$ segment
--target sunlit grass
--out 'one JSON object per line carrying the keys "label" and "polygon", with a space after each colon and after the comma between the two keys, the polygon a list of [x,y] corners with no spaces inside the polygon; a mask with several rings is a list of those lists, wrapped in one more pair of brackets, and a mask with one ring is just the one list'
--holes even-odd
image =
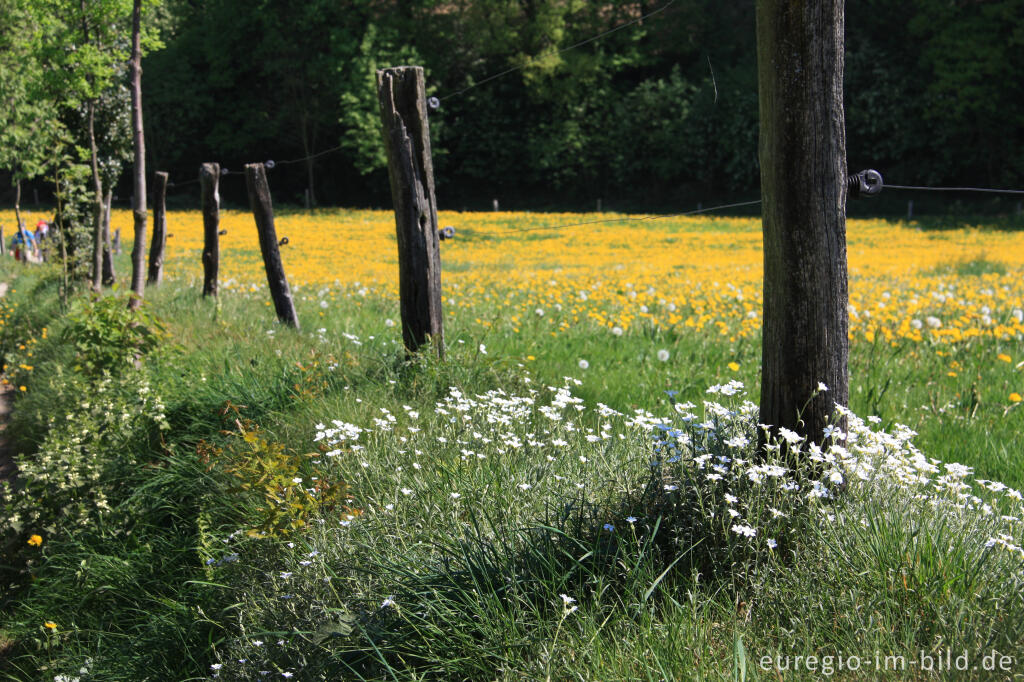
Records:
{"label": "sunlit grass", "polygon": [[[550,230],[535,228],[594,220],[587,215],[441,214],[458,234],[442,246],[448,360],[407,359],[401,347],[393,218],[388,212],[325,211],[279,215],[285,267],[296,294],[301,332],[276,324],[249,214],[224,212],[219,302],[200,297],[202,228],[198,213],[172,213],[166,284],[147,291],[147,308],[165,320],[175,351],[144,359],[150,386],[164,399],[169,430],[133,434],[145,465],[126,469],[116,514],[91,533],[44,532],[32,558],[7,627],[18,676],[48,665],[45,680],[100,661],[91,674],[120,680],[189,675],[236,679],[326,676],[330,679],[668,679],[777,677],[755,667],[761,655],[849,653],[858,644],[909,656],[954,644],[976,651],[988,646],[1021,657],[1020,512],[978,513],[978,503],[958,514],[891,487],[856,487],[842,507],[803,515],[770,497],[729,502],[754,537],[720,528],[673,495],[699,490],[676,469],[653,478],[652,459],[680,468],[687,460],[664,459],[638,421],[683,419],[671,402],[693,401],[696,420],[674,423],[680,430],[718,419],[721,437],[693,430],[694,443],[743,460],[754,430],[703,405],[709,385],[742,380],[756,404],[760,369],[760,227],[747,218],[634,220]],[[978,228],[929,233],[910,225],[850,220],[851,320],[851,409],[911,443],[928,458],[972,466],[945,480],[953,496],[964,479],[979,498],[1024,485],[1019,449],[1024,387],[1024,234]],[[12,432],[29,456],[60,402],[72,365],[50,285],[35,285],[39,270],[0,263],[14,290],[0,310],[8,382],[23,386]],[[353,502],[290,536],[260,538],[263,499],[239,489],[247,419],[301,462],[281,484],[344,479]],[[330,444],[333,420],[363,428],[358,439]],[[535,401],[506,424],[497,415],[514,395]],[[787,514],[784,537],[770,522],[770,505]],[[218,444],[225,454],[201,460],[199,440]],[[114,224],[130,234],[130,214],[117,213]],[[33,640],[58,644],[42,654]]]}

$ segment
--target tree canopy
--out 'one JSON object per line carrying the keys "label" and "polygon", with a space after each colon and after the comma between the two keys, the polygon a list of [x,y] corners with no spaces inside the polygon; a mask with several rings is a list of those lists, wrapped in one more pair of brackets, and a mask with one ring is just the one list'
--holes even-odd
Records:
{"label": "tree canopy", "polygon": [[[144,57],[147,148],[151,170],[169,170],[172,181],[195,178],[200,162],[217,161],[233,171],[254,160],[298,161],[278,166],[270,183],[281,200],[299,202],[308,188],[319,203],[384,206],[389,197],[373,80],[376,68],[413,63],[426,68],[428,92],[442,101],[431,122],[440,205],[481,209],[499,196],[503,206],[540,209],[593,207],[598,197],[614,208],[646,210],[757,196],[757,86],[753,3],[742,0],[669,0],[585,2],[581,0],[313,0],[299,4],[278,0],[168,0],[148,15],[149,30],[161,33],[165,46]],[[1024,157],[1014,152],[1024,140],[1020,71],[1024,61],[1024,0],[994,0],[984,3],[914,0],[906,4],[869,0],[847,4],[845,85],[850,169],[876,167],[895,183],[1024,185]],[[126,71],[67,38],[69,75],[91,64],[94,85],[79,77],[67,79],[55,105],[71,106],[104,83],[124,81]],[[48,4],[57,26],[79,2]],[[227,200],[244,200],[244,186],[227,180],[221,190]],[[19,6],[42,5],[26,0],[0,0],[7,14]],[[128,34],[119,30],[118,59],[125,60]],[[106,0],[87,4],[96,11],[126,2]],[[118,9],[118,23],[129,15]]]}

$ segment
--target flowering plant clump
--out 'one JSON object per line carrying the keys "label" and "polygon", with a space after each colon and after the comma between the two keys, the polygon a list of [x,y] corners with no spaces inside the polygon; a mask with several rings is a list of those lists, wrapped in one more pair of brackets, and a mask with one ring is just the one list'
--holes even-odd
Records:
{"label": "flowering plant clump", "polygon": [[[694,413],[692,403],[675,403],[677,417],[669,423],[655,425],[655,457],[650,464],[656,474],[646,493],[648,509],[669,522],[678,550],[691,551],[705,562],[699,568],[730,566],[735,579],[763,558],[774,558],[798,544],[807,527],[835,523],[838,515],[860,513],[863,505],[846,506],[846,502],[898,497],[929,508],[947,510],[950,516],[989,517],[988,536],[977,539],[985,547],[1006,550],[1014,561],[1024,566],[1020,520],[1024,514],[1021,492],[998,482],[971,479],[971,468],[924,456],[912,443],[914,431],[898,423],[891,433],[869,427],[880,419],[863,420],[843,406],[836,409],[848,426],[847,433],[830,425],[822,435],[823,446],[781,427],[776,438],[769,438],[765,452],[756,454],[757,429],[769,430],[768,426],[757,423],[758,406],[744,399],[739,406],[704,400],[703,417]],[[708,393],[727,397],[744,395],[743,386],[738,380],[708,388]]]}
{"label": "flowering plant clump", "polygon": [[162,399],[153,391],[144,373],[129,373],[116,378],[106,374],[94,381],[84,381],[70,377],[57,377],[63,383],[59,390],[68,395],[71,408],[66,414],[51,414],[47,419],[46,434],[35,453],[18,459],[18,486],[0,483],[0,533],[18,533],[30,529],[40,529],[52,535],[59,529],[65,532],[94,522],[112,511],[112,498],[122,491],[120,484],[125,472],[139,465],[130,443],[137,433],[155,427],[163,431],[169,428]]}

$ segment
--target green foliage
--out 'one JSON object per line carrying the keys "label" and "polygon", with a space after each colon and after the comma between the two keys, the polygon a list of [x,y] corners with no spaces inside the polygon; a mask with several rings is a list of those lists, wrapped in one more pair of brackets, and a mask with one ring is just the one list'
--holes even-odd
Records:
{"label": "green foliage", "polygon": [[127,495],[121,482],[143,463],[144,454],[131,447],[138,430],[152,427],[167,428],[162,400],[156,395],[145,376],[137,373],[115,378],[106,373],[91,380],[59,372],[48,377],[48,385],[33,384],[32,390],[43,392],[51,402],[64,406],[64,412],[49,412],[40,428],[46,432],[35,453],[18,461],[18,484],[2,483],[0,502],[4,511],[0,532],[5,538],[36,533],[49,537],[103,524],[103,518],[112,513],[118,502]]}
{"label": "green foliage", "polygon": [[[259,501],[255,515],[247,520],[254,525],[248,532],[251,537],[286,536],[292,533],[305,531],[313,520],[343,513],[354,516],[359,512],[349,507],[353,500],[344,479],[318,473],[314,460],[323,455],[315,452],[300,455],[289,452],[283,444],[262,437],[259,426],[249,421],[236,420],[237,431],[229,432],[230,440],[225,448],[202,441],[197,445],[197,453],[201,462],[211,470],[223,471],[237,479],[236,484],[228,488],[227,493],[252,497]],[[229,403],[224,412],[233,407]]]}
{"label": "green foliage", "polygon": [[11,171],[13,183],[45,174],[52,157],[53,148],[61,142],[57,103],[45,91],[46,69],[40,54],[42,42],[50,36],[50,27],[33,3],[22,0],[3,0],[0,4],[0,14],[5,18],[0,30],[0,168]]}
{"label": "green foliage", "polygon": [[164,330],[162,322],[145,309],[134,311],[128,309],[125,299],[113,296],[90,295],[76,299],[67,315],[67,324],[63,332],[63,339],[74,349],[76,361],[75,370],[91,377],[96,377],[108,373],[116,375],[133,366],[141,357],[159,346]]}

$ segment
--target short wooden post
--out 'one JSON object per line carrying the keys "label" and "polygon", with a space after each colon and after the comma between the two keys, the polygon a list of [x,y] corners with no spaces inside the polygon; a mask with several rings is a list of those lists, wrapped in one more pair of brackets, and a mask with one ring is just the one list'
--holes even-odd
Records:
{"label": "short wooden post", "polygon": [[493,198],[492,201],[492,208],[494,212],[498,212],[499,210],[499,201],[497,198]]}
{"label": "short wooden post", "polygon": [[441,299],[439,237],[432,160],[426,105],[424,73],[421,66],[403,66],[376,71],[377,84],[392,195],[396,219],[399,269],[399,290],[404,344],[409,351],[414,352],[429,340],[435,345],[439,357],[444,358],[443,321]]}
{"label": "short wooden post", "polygon": [[158,285],[162,282],[165,247],[166,243],[166,191],[169,177],[168,172],[155,172],[154,204],[153,215],[153,229],[149,253],[147,285]]}
{"label": "short wooden post", "polygon": [[311,206],[310,190],[307,187],[304,191],[304,205],[306,210],[310,210]]}
{"label": "short wooden post", "polygon": [[217,296],[218,292],[219,246],[218,229],[219,225],[219,193],[220,165],[216,163],[203,163],[200,168],[201,202],[204,226],[204,249],[202,255],[204,273],[203,296]]}
{"label": "short wooden post", "polygon": [[251,208],[253,212],[258,232],[260,246],[265,266],[269,288],[278,318],[282,323],[298,329],[299,324],[289,286],[284,271],[274,224],[274,218],[269,188],[263,162],[245,165],[246,181]]}
{"label": "short wooden post", "polygon": [[0,256],[6,255],[6,240],[4,232],[4,227],[0,224]]}

